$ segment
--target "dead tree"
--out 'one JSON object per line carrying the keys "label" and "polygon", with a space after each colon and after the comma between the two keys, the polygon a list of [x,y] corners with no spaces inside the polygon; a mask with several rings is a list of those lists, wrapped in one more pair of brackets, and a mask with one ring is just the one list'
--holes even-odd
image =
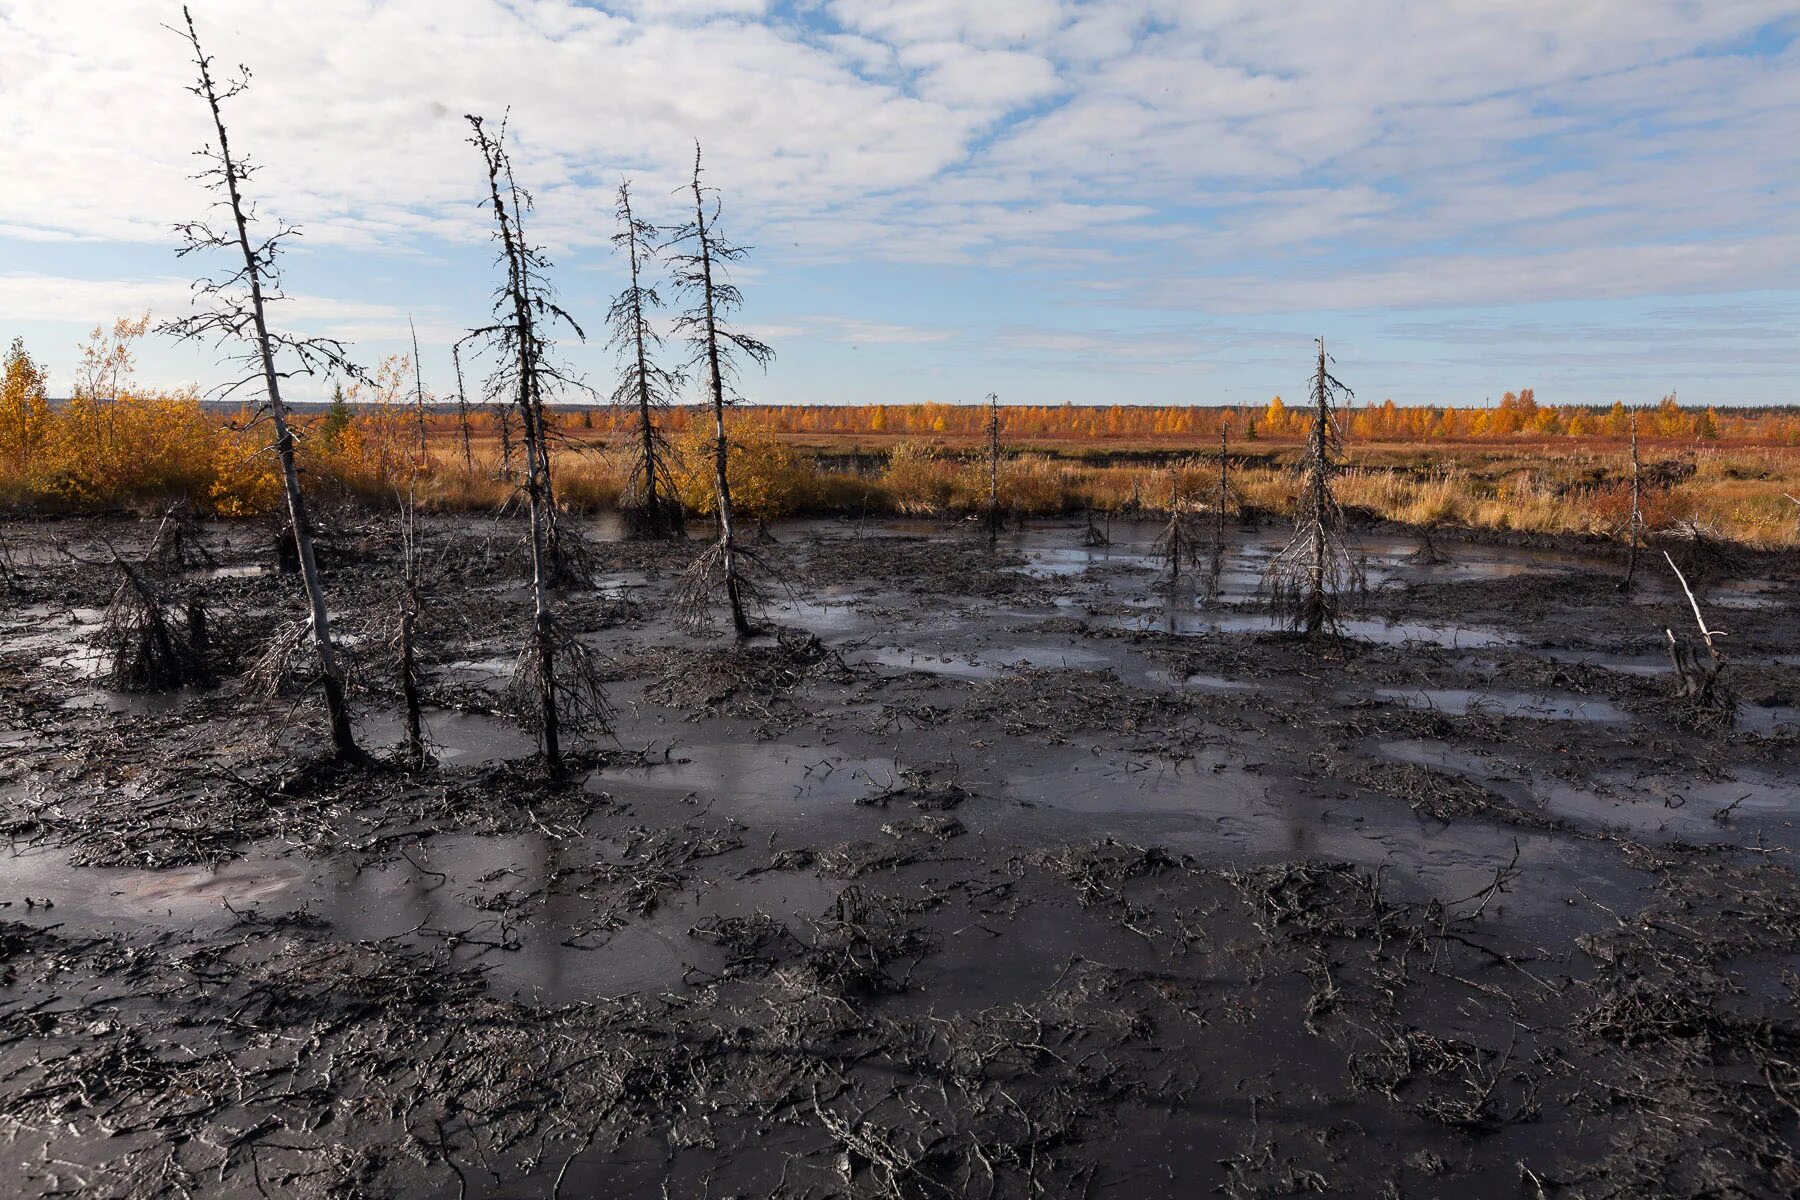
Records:
{"label": "dead tree", "polygon": [[1643,475],[1637,435],[1637,416],[1634,410],[1630,418],[1630,459],[1631,469],[1630,492],[1630,506],[1627,520],[1626,535],[1628,554],[1626,573],[1618,585],[1620,590],[1626,590],[1633,584],[1643,525],[1642,509],[1641,504]]}
{"label": "dead tree", "polygon": [[1665,557],[1689,601],[1697,624],[1704,656],[1689,641],[1677,638],[1672,629],[1665,629],[1671,663],[1675,673],[1678,697],[1689,704],[1694,723],[1706,728],[1728,729],[1735,723],[1736,701],[1724,675],[1726,662],[1715,640],[1725,636],[1725,631],[1708,628],[1693,592],[1670,554],[1665,550]]}
{"label": "dead tree", "polygon": [[426,416],[426,400],[422,382],[422,369],[416,329],[409,314],[409,327],[413,350],[412,364],[415,376],[415,408],[417,447],[414,473],[426,464],[428,449],[428,434]]}
{"label": "dead tree", "polygon": [[[200,279],[193,289],[204,310],[161,326],[162,331],[182,339],[245,343],[246,349],[237,357],[248,369],[226,392],[260,380],[275,435],[274,448],[279,462],[287,504],[290,532],[309,603],[308,631],[318,662],[334,745],[342,759],[362,756],[356,744],[322,582],[315,556],[311,523],[295,460],[293,435],[280,391],[281,381],[297,373],[313,374],[318,368],[358,375],[339,342],[326,339],[299,339],[270,329],[265,306],[282,298],[276,260],[282,241],[299,231],[281,224],[269,237],[253,243],[249,227],[250,208],[240,189],[254,168],[230,148],[220,106],[248,87],[248,71],[235,80],[215,85],[210,59],[203,51],[190,13],[184,6],[185,35],[193,51],[198,80],[189,90],[207,103],[218,142],[199,152],[208,165],[197,177],[222,197],[217,204],[229,211],[230,227],[219,231],[200,221],[177,226],[183,242],[179,255],[223,249],[241,254],[242,265],[220,276]],[[278,365],[278,355],[288,359],[285,367]]]}
{"label": "dead tree", "polygon": [[184,498],[169,505],[145,554],[145,564],[154,569],[166,571],[182,571],[215,564],[216,559],[204,542],[204,534],[199,521],[194,517],[190,503]]}
{"label": "dead tree", "polygon": [[1336,414],[1337,401],[1353,393],[1330,373],[1324,339],[1319,339],[1310,399],[1313,409],[1312,427],[1299,464],[1302,480],[1295,508],[1295,533],[1289,544],[1273,559],[1264,578],[1272,606],[1291,628],[1313,637],[1337,625],[1342,597],[1360,578],[1358,566],[1347,551],[1342,536],[1342,515],[1331,482],[1342,469],[1342,437]]}
{"label": "dead tree", "polygon": [[730,264],[743,258],[748,249],[725,241],[716,230],[722,206],[716,190],[701,185],[701,150],[697,143],[691,184],[695,218],[675,231],[671,243],[685,248],[671,259],[674,283],[691,304],[676,320],[675,329],[691,346],[690,368],[698,367],[705,382],[714,418],[713,452],[719,539],[686,572],[677,593],[677,603],[690,626],[699,627],[708,623],[713,590],[722,582],[737,637],[744,638],[755,632],[746,611],[761,604],[762,593],[754,572],[756,555],[737,541],[730,493],[729,446],[725,421],[725,407],[738,401],[734,385],[740,357],[765,368],[774,351],[759,339],[731,327],[727,318],[742,305],[742,293],[723,276]]}
{"label": "dead tree", "polygon": [[473,477],[472,431],[469,407],[466,396],[463,374],[460,359],[460,343],[452,345],[453,364],[457,383],[457,409],[460,437],[465,473]]}
{"label": "dead tree", "polygon": [[1091,500],[1084,503],[1083,509],[1085,525],[1081,540],[1082,546],[1090,548],[1098,548],[1110,545],[1110,535],[1097,524],[1094,518]]}
{"label": "dead tree", "polygon": [[[504,282],[495,290],[495,322],[468,335],[487,344],[498,358],[490,387],[514,397],[524,436],[533,597],[532,637],[521,655],[508,694],[516,710],[537,732],[549,772],[558,777],[563,771],[562,732],[585,724],[607,728],[607,711],[584,646],[561,634],[551,606],[553,515],[540,411],[545,392],[566,381],[564,374],[548,359],[551,347],[540,322],[565,323],[579,334],[579,328],[555,302],[547,278],[548,260],[526,240],[520,221],[520,208],[529,198],[517,187],[505,143],[505,123],[492,135],[480,116],[468,115],[473,132],[469,141],[482,153]],[[558,700],[566,695],[576,699],[571,711],[560,712]],[[558,677],[559,656],[566,675]]]}
{"label": "dead tree", "polygon": [[426,747],[421,695],[421,675],[417,664],[416,641],[420,604],[421,553],[417,531],[415,495],[410,488],[402,499],[399,522],[400,582],[398,593],[398,617],[397,642],[399,674],[405,710],[405,759],[416,769],[426,763]]}
{"label": "dead tree", "polygon": [[644,284],[642,276],[657,252],[657,226],[633,215],[628,182],[620,182],[616,210],[621,229],[610,240],[626,255],[630,276],[629,287],[612,302],[607,319],[611,334],[610,344],[620,356],[620,375],[611,401],[618,407],[635,407],[639,426],[621,509],[631,536],[642,538],[681,538],[685,532],[685,514],[670,471],[668,447],[656,415],[668,407],[679,384],[675,376],[655,363],[653,352],[661,347],[661,338],[649,324],[648,312],[661,307],[663,301],[655,288]]}
{"label": "dead tree", "polygon": [[1169,569],[1169,581],[1172,586],[1179,581],[1183,564],[1197,565],[1199,541],[1193,528],[1193,520],[1182,492],[1179,470],[1172,468],[1169,473],[1168,519],[1152,544],[1152,554],[1163,561]]}
{"label": "dead tree", "polygon": [[986,427],[988,442],[988,530],[990,546],[996,546],[1001,524],[998,480],[1000,456],[1000,416],[997,393],[989,392],[986,398],[989,412]]}
{"label": "dead tree", "polygon": [[1218,468],[1213,508],[1213,534],[1208,569],[1205,596],[1208,603],[1216,602],[1219,597],[1226,550],[1225,527],[1226,516],[1232,504],[1233,493],[1229,481],[1228,436],[1229,422],[1221,422]]}

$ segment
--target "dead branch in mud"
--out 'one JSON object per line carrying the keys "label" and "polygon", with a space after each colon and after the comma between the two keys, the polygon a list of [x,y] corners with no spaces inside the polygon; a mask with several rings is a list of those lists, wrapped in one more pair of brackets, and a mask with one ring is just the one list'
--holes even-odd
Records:
{"label": "dead branch in mud", "polygon": [[[185,34],[193,52],[198,81],[189,91],[207,103],[216,140],[198,152],[207,165],[197,178],[224,198],[232,227],[221,232],[200,221],[179,225],[183,241],[181,256],[208,250],[229,250],[242,257],[242,267],[195,284],[195,296],[211,303],[210,309],[165,324],[161,330],[180,339],[247,343],[242,359],[250,370],[226,391],[261,381],[267,413],[275,428],[274,447],[280,466],[291,534],[309,602],[308,631],[318,663],[334,745],[340,758],[359,759],[322,583],[314,553],[312,528],[294,454],[294,438],[280,390],[281,380],[297,373],[311,374],[320,368],[357,375],[341,344],[331,339],[290,337],[270,329],[265,304],[283,299],[276,261],[282,242],[299,231],[284,225],[259,243],[252,243],[249,225],[252,212],[240,189],[254,169],[231,149],[222,115],[222,104],[248,89],[248,73],[219,87],[212,77],[212,60],[203,52],[191,14],[184,5]],[[289,370],[279,369],[276,357],[284,352],[295,365]]]}
{"label": "dead branch in mud", "polygon": [[1336,410],[1338,398],[1351,396],[1351,391],[1330,373],[1324,339],[1318,338],[1316,368],[1311,383],[1313,424],[1298,468],[1304,476],[1295,507],[1295,534],[1291,541],[1271,562],[1263,579],[1271,607],[1293,629],[1313,637],[1336,629],[1345,593],[1360,585],[1361,571],[1342,541],[1343,517],[1331,484],[1343,466],[1343,441]]}
{"label": "dead branch in mud", "polygon": [[1677,684],[1676,695],[1688,704],[1691,720],[1704,727],[1730,729],[1736,720],[1736,699],[1724,675],[1726,662],[1715,640],[1726,635],[1723,630],[1709,629],[1688,582],[1670,554],[1664,551],[1665,559],[1679,581],[1692,609],[1705,653],[1703,658],[1690,643],[1677,637],[1672,629],[1665,629],[1668,651]]}
{"label": "dead branch in mud", "polygon": [[[1110,533],[1095,522],[1092,504],[1083,504],[1084,528],[1081,537],[1081,545],[1088,548],[1098,548],[1110,545]],[[1110,510],[1108,516],[1108,525],[1110,526]]]}

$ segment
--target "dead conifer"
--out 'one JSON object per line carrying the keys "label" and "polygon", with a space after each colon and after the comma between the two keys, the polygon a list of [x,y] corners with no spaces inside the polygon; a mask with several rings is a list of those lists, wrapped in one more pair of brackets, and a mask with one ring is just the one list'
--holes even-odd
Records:
{"label": "dead conifer", "polygon": [[[107,654],[106,679],[110,687],[123,692],[160,692],[173,690],[204,680],[207,662],[203,617],[195,623],[192,608],[178,620],[171,606],[160,596],[143,572],[115,552],[112,560],[124,576],[103,617],[97,643]],[[197,631],[203,640],[194,640]]]}
{"label": "dead conifer", "polygon": [[1220,595],[1224,563],[1226,554],[1225,523],[1227,514],[1234,502],[1234,492],[1229,481],[1229,422],[1222,422],[1220,429],[1220,445],[1216,483],[1213,500],[1212,542],[1209,555],[1204,598],[1208,604],[1216,603]]}
{"label": "dead conifer", "polygon": [[145,564],[153,569],[167,571],[182,571],[212,565],[217,561],[204,542],[204,533],[187,500],[183,498],[170,505],[164,514],[145,554]]}
{"label": "dead conifer", "polygon": [[463,373],[460,360],[460,344],[452,344],[453,364],[457,387],[457,411],[460,437],[465,473],[472,478],[474,471],[472,447],[472,429],[469,406],[466,396]]}
{"label": "dead conifer", "polygon": [[[247,343],[240,359],[248,369],[226,392],[261,380],[267,414],[275,430],[274,450],[279,461],[295,555],[310,605],[306,626],[318,664],[334,743],[340,758],[360,757],[353,730],[322,582],[314,553],[312,531],[294,452],[294,439],[280,391],[281,380],[297,372],[310,374],[320,369],[359,375],[338,341],[320,338],[300,339],[270,329],[265,305],[283,298],[275,262],[282,243],[298,231],[284,224],[258,243],[251,240],[250,208],[240,189],[254,168],[231,150],[222,116],[222,104],[247,89],[249,74],[217,86],[190,13],[184,6],[185,36],[193,52],[198,81],[189,90],[208,105],[217,141],[200,152],[207,165],[197,178],[223,197],[218,204],[229,211],[230,227],[219,231],[200,221],[181,224],[182,256],[208,250],[229,250],[242,257],[242,265],[217,277],[200,279],[193,288],[203,310],[160,327],[176,338]],[[278,367],[278,355],[290,361]]]}
{"label": "dead conifer", "polygon": [[1291,628],[1313,637],[1337,626],[1342,596],[1359,582],[1361,572],[1342,539],[1342,514],[1331,483],[1342,468],[1342,437],[1336,414],[1337,400],[1353,393],[1331,374],[1324,340],[1320,337],[1311,389],[1313,423],[1298,467],[1303,477],[1295,508],[1295,534],[1287,546],[1272,560],[1264,579],[1272,607]]}
{"label": "dead conifer", "polygon": [[1634,409],[1630,418],[1630,503],[1625,532],[1628,552],[1626,571],[1618,586],[1620,590],[1626,590],[1632,585],[1635,575],[1639,546],[1642,539],[1643,525],[1642,504],[1643,473],[1637,434],[1637,415]]}
{"label": "dead conifer", "polygon": [[1725,631],[1708,628],[1695,597],[1684,576],[1666,550],[1664,556],[1690,603],[1700,635],[1700,649],[1687,640],[1677,637],[1672,629],[1665,629],[1671,663],[1675,673],[1678,698],[1688,704],[1692,722],[1704,728],[1728,729],[1735,723],[1736,702],[1725,676],[1726,662],[1715,640],[1725,636]]}
{"label": "dead conifer", "polygon": [[1085,526],[1081,540],[1082,546],[1090,548],[1107,547],[1110,543],[1110,535],[1096,523],[1091,502],[1084,504],[1083,510]]}
{"label": "dead conifer", "polygon": [[1152,544],[1152,554],[1167,566],[1171,585],[1179,580],[1183,564],[1196,565],[1199,560],[1199,540],[1193,527],[1193,518],[1182,488],[1179,470],[1172,467],[1169,472],[1168,515],[1166,523]]}
{"label": "dead conifer", "polygon": [[[554,776],[563,773],[561,698],[577,706],[570,714],[570,729],[589,716],[587,693],[599,691],[584,649],[560,634],[551,605],[556,539],[542,408],[545,393],[568,379],[551,360],[546,328],[562,322],[580,336],[580,328],[557,304],[547,279],[548,259],[527,241],[521,221],[531,197],[517,185],[505,144],[506,124],[492,134],[480,116],[467,116],[473,131],[470,142],[482,154],[504,281],[495,291],[495,322],[468,335],[492,347],[498,359],[490,388],[512,394],[524,436],[534,606],[531,638],[512,680],[514,708],[527,716],[540,741],[548,770]],[[569,679],[558,678],[558,653],[565,655]]]}
{"label": "dead conifer", "polygon": [[742,293],[723,276],[730,264],[743,258],[748,249],[725,241],[716,230],[722,206],[716,190],[701,185],[701,150],[697,143],[691,183],[695,218],[675,231],[670,242],[685,249],[670,260],[677,289],[692,302],[675,323],[676,330],[691,346],[690,367],[698,367],[707,389],[714,421],[713,451],[718,540],[690,566],[676,593],[683,617],[693,627],[709,622],[711,591],[721,585],[729,604],[734,630],[740,639],[755,632],[747,612],[756,606],[762,590],[752,576],[759,561],[737,538],[730,490],[729,449],[724,410],[738,399],[733,385],[740,357],[764,367],[773,357],[773,350],[755,337],[731,327],[727,318],[742,305]]}
{"label": "dead conifer", "polygon": [[638,427],[621,507],[626,527],[633,538],[681,538],[685,532],[685,514],[672,477],[667,442],[656,416],[670,404],[679,382],[675,376],[655,363],[654,352],[661,347],[661,338],[649,324],[648,312],[663,305],[658,291],[643,282],[643,272],[653,263],[658,247],[656,226],[633,215],[628,181],[619,184],[616,211],[621,228],[610,240],[625,254],[629,269],[629,285],[613,302],[607,316],[611,345],[621,358],[619,379],[611,400],[616,406],[636,408]]}
{"label": "dead conifer", "polygon": [[412,364],[415,377],[415,392],[414,401],[416,428],[416,439],[414,471],[422,470],[427,463],[428,448],[427,401],[422,382],[422,367],[416,329],[409,313],[409,329],[413,349]]}

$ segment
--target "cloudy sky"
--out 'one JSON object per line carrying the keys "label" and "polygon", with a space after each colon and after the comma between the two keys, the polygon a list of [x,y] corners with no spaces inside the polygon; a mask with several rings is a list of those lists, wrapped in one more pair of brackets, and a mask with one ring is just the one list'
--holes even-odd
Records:
{"label": "cloudy sky", "polygon": [[[198,0],[191,6],[212,55],[253,68],[254,87],[227,108],[233,141],[263,167],[250,186],[262,212],[301,226],[279,322],[350,339],[365,364],[403,348],[409,314],[418,324],[428,386],[449,387],[449,342],[485,315],[495,271],[478,201],[486,182],[461,114],[512,111],[515,159],[566,305],[594,331],[622,274],[608,243],[616,183],[629,177],[648,216],[675,221],[696,138],[725,200],[724,232],[755,249],[735,277],[748,297],[743,319],[779,352],[769,374],[744,380],[749,398],[774,402],[974,401],[991,389],[1010,402],[1257,402],[1302,388],[1311,336],[1323,333],[1361,400],[1468,404],[1529,384],[1548,402],[1652,401],[1671,388],[1700,403],[1787,403],[1800,397],[1800,25],[1791,0],[1386,0],[608,0]],[[20,335],[66,385],[85,329],[135,309],[173,317],[185,309],[191,260],[176,261],[173,223],[206,216],[208,197],[189,176],[209,127],[164,0],[0,0],[0,336]],[[142,353],[149,382],[218,384],[228,376],[207,353],[158,342]],[[568,352],[597,386],[611,371],[603,346]]]}

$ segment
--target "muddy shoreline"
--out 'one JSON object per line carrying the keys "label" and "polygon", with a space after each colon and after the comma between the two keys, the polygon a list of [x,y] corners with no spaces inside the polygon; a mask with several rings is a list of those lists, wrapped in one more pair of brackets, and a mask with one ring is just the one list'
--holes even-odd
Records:
{"label": "muddy shoreline", "polygon": [[1216,601],[1164,578],[1149,553],[1154,526],[1115,520],[1109,547],[1083,547],[1081,522],[1035,522],[999,543],[930,523],[807,521],[777,525],[767,551],[798,583],[766,620],[794,632],[741,646],[672,629],[667,595],[696,545],[629,545],[596,521],[594,585],[562,596],[565,622],[602,661],[617,729],[584,749],[573,781],[551,785],[497,701],[523,630],[521,532],[513,522],[442,516],[423,522],[432,563],[422,635],[435,763],[407,771],[385,638],[393,532],[371,518],[346,519],[324,539],[328,584],[357,669],[359,734],[383,762],[358,772],[320,762],[322,716],[301,679],[271,700],[243,686],[242,666],[298,604],[260,525],[209,526],[214,563],[166,582],[203,595],[220,640],[216,686],[155,698],[102,689],[88,643],[116,580],[54,548],[142,547],[145,522],[62,519],[5,526],[15,572],[0,624],[0,812],[13,852],[0,863],[0,1117],[18,1195],[829,1196],[1784,1196],[1800,1188],[1800,886],[1800,566],[1778,555],[1675,548],[1727,640],[1740,708],[1730,733],[1694,729],[1671,697],[1662,630],[1693,619],[1666,570],[1622,597],[1595,547],[1436,539],[1450,561],[1427,565],[1403,532],[1358,530],[1369,581],[1338,642],[1317,646],[1271,628],[1254,595],[1278,529],[1233,529]]}

